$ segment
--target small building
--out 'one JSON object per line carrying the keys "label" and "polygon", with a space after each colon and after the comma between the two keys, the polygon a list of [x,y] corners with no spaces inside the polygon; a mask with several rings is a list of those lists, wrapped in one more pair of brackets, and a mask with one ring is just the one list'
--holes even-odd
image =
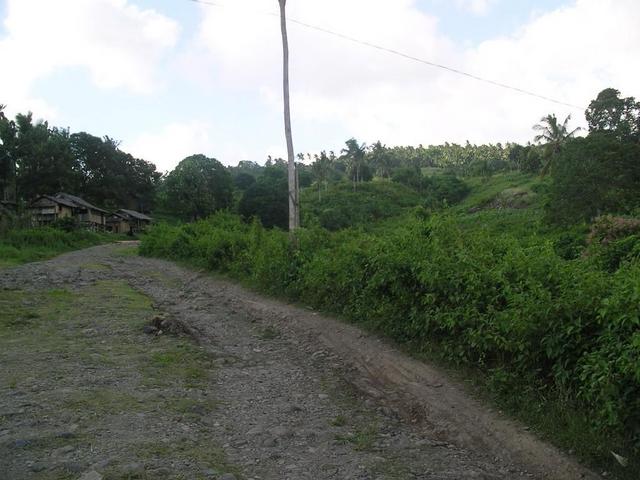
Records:
{"label": "small building", "polygon": [[72,203],[76,205],[74,213],[80,224],[82,226],[86,228],[102,230],[106,227],[106,220],[108,212],[93,205],[81,198],[76,196],[64,193],[58,193],[56,196],[57,199],[61,199]]}
{"label": "small building", "polygon": [[58,198],[54,196],[42,195],[32,201],[29,206],[29,210],[31,217],[33,226],[45,226],[62,219],[74,217],[74,209],[77,208],[75,204],[62,198]]}
{"label": "small building", "polygon": [[31,215],[33,225],[38,226],[44,226],[65,218],[73,218],[80,226],[94,230],[103,230],[106,225],[106,218],[108,212],[93,205],[81,198],[76,196],[64,193],[59,193],[54,196],[46,195],[42,195],[33,200],[29,206],[29,210]]}
{"label": "small building", "polygon": [[120,209],[109,216],[107,220],[107,226],[108,230],[114,233],[129,233],[134,234],[144,231],[151,223],[153,219],[146,215],[136,211],[127,209]]}

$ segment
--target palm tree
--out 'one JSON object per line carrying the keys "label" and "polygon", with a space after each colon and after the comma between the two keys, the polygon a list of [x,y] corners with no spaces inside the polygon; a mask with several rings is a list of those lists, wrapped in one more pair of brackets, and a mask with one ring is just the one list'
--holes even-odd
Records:
{"label": "palm tree", "polygon": [[371,145],[369,152],[370,162],[375,169],[378,177],[390,179],[392,170],[394,166],[394,158],[390,150],[379,141]]}
{"label": "palm tree", "polygon": [[312,165],[312,171],[316,179],[318,187],[318,196],[319,202],[321,199],[321,190],[324,185],[326,190],[326,188],[333,165],[333,162],[331,158],[327,156],[326,152],[322,151],[319,156],[314,154],[315,161]]}
{"label": "palm tree", "polygon": [[533,126],[533,129],[541,132],[535,136],[534,141],[545,145],[545,153],[544,151],[545,162],[541,171],[542,178],[549,172],[556,157],[560,152],[562,147],[566,141],[574,136],[581,129],[578,127],[569,132],[568,125],[572,115],[568,115],[563,122],[559,124],[555,114],[549,114],[541,119],[539,123]]}
{"label": "palm tree", "polygon": [[286,138],[288,158],[288,180],[289,202],[289,230],[293,231],[300,226],[299,203],[299,192],[292,137],[290,109],[289,78],[289,56],[286,17],[285,9],[286,5],[286,0],[278,0],[280,8],[281,30],[283,49],[283,88],[284,110],[285,134]]}
{"label": "palm tree", "polygon": [[347,147],[340,152],[343,154],[342,158],[346,159],[348,166],[350,175],[353,180],[354,192],[356,189],[358,184],[361,180],[361,170],[365,163],[366,145],[364,144],[360,145],[354,137],[345,142]]}

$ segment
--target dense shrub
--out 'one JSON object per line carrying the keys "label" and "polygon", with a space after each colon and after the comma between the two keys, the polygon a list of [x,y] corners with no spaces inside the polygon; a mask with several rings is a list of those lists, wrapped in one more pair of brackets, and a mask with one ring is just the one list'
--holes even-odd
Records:
{"label": "dense shrub", "polygon": [[600,268],[610,272],[614,272],[627,261],[640,258],[640,219],[634,218],[605,215],[595,219],[591,226],[587,239],[587,248],[584,254]]}
{"label": "dense shrub", "polygon": [[[294,245],[286,233],[243,223],[229,215],[217,216],[207,221],[181,227],[156,227],[142,240],[142,253],[184,259],[231,273],[257,287],[332,312],[361,323],[419,350],[433,347],[450,361],[480,368],[487,372],[490,383],[535,392],[545,398],[571,398],[593,421],[594,429],[626,438],[631,444],[640,440],[640,259],[631,259],[612,274],[587,258],[580,258],[572,252],[576,238],[554,241],[524,242],[508,234],[496,236],[488,228],[462,229],[453,218],[437,215],[409,218],[402,226],[373,234],[351,229],[330,233],[323,229],[301,230]],[[574,259],[566,260],[557,254],[558,249],[570,253],[562,256]]]}
{"label": "dense shrub", "polygon": [[396,169],[391,180],[413,189],[425,197],[425,206],[433,208],[457,204],[465,198],[470,190],[468,185],[454,175],[450,174],[427,176],[423,176],[419,169],[409,168]]}
{"label": "dense shrub", "polygon": [[558,224],[568,224],[587,221],[606,213],[628,213],[640,205],[640,144],[620,142],[610,135],[601,134],[591,134],[585,138],[574,139],[566,145],[554,163],[547,212],[548,219]]}
{"label": "dense shrub", "polygon": [[359,184],[354,192],[352,183],[344,182],[330,186],[322,195],[321,199],[312,191],[303,192],[302,203],[303,225],[307,226],[316,224],[333,231],[355,226],[367,224],[399,215],[422,202],[420,195],[412,189],[394,182],[378,181]]}
{"label": "dense shrub", "polygon": [[263,225],[269,228],[274,227],[287,228],[288,224],[288,188],[287,171],[281,168],[275,167],[267,167],[257,181],[246,189],[240,201],[238,208],[239,213],[246,219],[254,217],[258,218]]}
{"label": "dense shrub", "polygon": [[437,175],[439,176],[425,177],[423,181],[423,191],[426,197],[426,206],[437,207],[450,205],[454,205],[462,201],[468,194],[470,190],[469,186],[463,181],[452,175]]}

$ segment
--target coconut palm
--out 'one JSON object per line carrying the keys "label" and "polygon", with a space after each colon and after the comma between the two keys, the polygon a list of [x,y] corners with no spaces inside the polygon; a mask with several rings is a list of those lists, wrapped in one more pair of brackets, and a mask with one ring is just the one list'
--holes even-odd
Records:
{"label": "coconut palm", "polygon": [[357,184],[362,181],[361,176],[361,172],[366,162],[366,145],[364,144],[360,145],[354,137],[345,142],[347,147],[341,150],[342,157],[347,163],[349,174],[353,181],[353,188],[356,192]]}
{"label": "coconut palm", "polygon": [[544,154],[545,160],[541,173],[543,177],[549,172],[555,159],[560,152],[562,147],[566,141],[574,136],[580,130],[580,126],[570,131],[569,132],[568,125],[572,115],[568,115],[560,125],[555,114],[549,114],[541,119],[539,123],[533,126],[533,129],[540,132],[539,134],[534,137],[534,141],[545,146]]}
{"label": "coconut palm", "polygon": [[316,159],[312,165],[312,171],[315,177],[318,188],[318,199],[321,200],[321,190],[323,186],[326,188],[333,166],[333,160],[327,155],[325,151],[322,151],[318,157],[317,153],[314,157]]}
{"label": "coconut palm", "polygon": [[395,166],[395,160],[391,151],[379,141],[370,146],[368,155],[371,163],[379,177],[390,179],[392,170]]}

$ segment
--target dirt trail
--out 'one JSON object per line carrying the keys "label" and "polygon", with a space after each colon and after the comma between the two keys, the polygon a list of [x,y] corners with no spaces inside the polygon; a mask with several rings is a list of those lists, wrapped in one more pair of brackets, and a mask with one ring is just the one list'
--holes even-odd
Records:
{"label": "dirt trail", "polygon": [[[123,280],[152,299],[156,310],[184,325],[204,351],[215,361],[214,377],[203,388],[203,393],[215,398],[216,406],[185,425],[186,419],[167,419],[164,433],[153,429],[139,433],[146,437],[157,435],[171,436],[192,429],[199,444],[221,449],[234,474],[193,462],[178,464],[170,458],[174,453],[170,449],[163,455],[138,455],[135,459],[150,478],[343,479],[503,479],[520,478],[559,479],[599,478],[556,450],[466,395],[461,387],[434,368],[405,356],[391,345],[343,323],[308,310],[267,299],[230,282],[181,268],[169,262],[128,255],[132,247],[111,245],[70,253],[49,261],[0,271],[0,288],[31,290],[46,288],[76,288],[111,279]],[[25,458],[3,459],[2,454],[12,454],[22,423],[0,425],[0,470],[15,472],[12,478],[76,478],[80,476],[56,477],[30,473],[18,474]],[[112,445],[126,427],[120,424],[120,431],[100,430],[102,449],[76,450],[78,471],[88,468],[100,469],[100,460],[108,449],[112,464],[128,453]],[[15,398],[0,386],[0,402],[15,402]],[[142,332],[131,334],[142,343],[149,340]],[[167,394],[196,395],[190,389]],[[106,267],[102,269],[86,268],[88,264]],[[97,434],[88,427],[87,438]],[[96,381],[95,373],[85,381]],[[124,380],[118,388],[129,388]]]}

